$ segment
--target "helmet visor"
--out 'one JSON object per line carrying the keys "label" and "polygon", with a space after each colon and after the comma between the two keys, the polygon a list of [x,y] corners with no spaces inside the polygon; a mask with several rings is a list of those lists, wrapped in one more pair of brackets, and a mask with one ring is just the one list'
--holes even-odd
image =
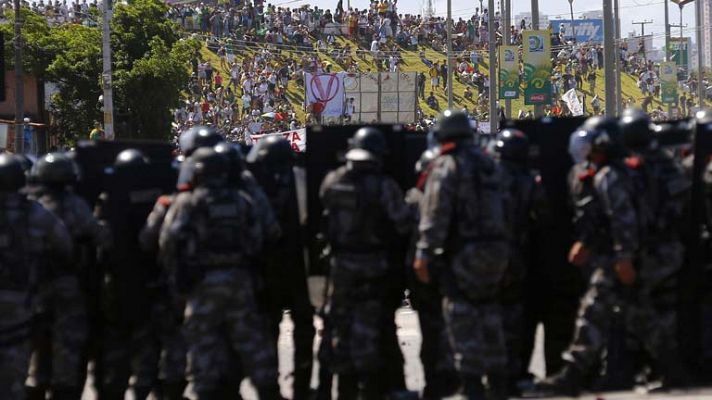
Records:
{"label": "helmet visor", "polygon": [[587,138],[586,132],[582,130],[578,130],[571,135],[569,143],[569,153],[575,163],[581,163],[586,161],[591,152],[592,147]]}

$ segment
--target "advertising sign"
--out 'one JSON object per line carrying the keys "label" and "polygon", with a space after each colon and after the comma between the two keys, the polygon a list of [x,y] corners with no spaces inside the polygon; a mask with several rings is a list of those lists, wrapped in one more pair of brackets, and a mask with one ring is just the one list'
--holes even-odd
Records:
{"label": "advertising sign", "polygon": [[660,64],[661,99],[663,103],[669,104],[673,104],[677,103],[678,96],[677,91],[677,66],[675,62],[664,62]]}
{"label": "advertising sign", "polygon": [[[603,19],[580,19],[573,21],[577,43],[587,43],[589,42],[599,44],[603,42]],[[563,26],[566,38],[571,37],[571,20],[552,20],[550,22],[554,33],[558,35]]]}
{"label": "advertising sign", "polygon": [[517,99],[519,96],[519,84],[520,86],[519,75],[518,46],[499,46],[499,63],[500,67],[499,78],[499,99]]}
{"label": "advertising sign", "polygon": [[525,31],[523,34],[523,43],[524,51],[523,55],[524,67],[524,93],[526,105],[541,105],[550,104],[552,95],[551,76],[552,68],[551,64],[550,51],[551,46],[550,33],[546,30],[538,30],[536,31]]}

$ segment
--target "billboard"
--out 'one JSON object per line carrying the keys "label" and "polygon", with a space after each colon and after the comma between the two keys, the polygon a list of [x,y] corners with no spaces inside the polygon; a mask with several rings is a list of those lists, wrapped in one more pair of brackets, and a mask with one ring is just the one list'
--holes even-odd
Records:
{"label": "billboard", "polygon": [[417,85],[417,74],[413,72],[383,72],[379,73],[347,74],[344,79],[345,102],[353,102],[353,115],[350,123],[372,123],[376,122],[389,123],[412,123],[416,121],[417,99],[416,93]]}
{"label": "billboard", "polygon": [[690,43],[691,39],[688,37],[670,37],[671,57],[671,61],[673,61],[678,65],[685,71],[689,71],[689,58],[690,54],[689,53]]}
{"label": "billboard", "polygon": [[551,79],[552,67],[550,55],[551,51],[551,45],[550,34],[548,30],[539,30],[537,31],[524,31],[523,36],[524,50],[523,54],[524,70],[524,82],[523,80],[525,103],[527,105],[540,105],[551,104],[552,96],[552,90]]}
{"label": "billboard", "polygon": [[[603,41],[604,36],[603,31],[603,19],[579,19],[573,21],[574,25],[577,43],[584,43],[589,42],[601,44]],[[566,37],[571,37],[571,20],[551,20],[550,22],[554,33],[558,35],[563,25],[565,31]]]}
{"label": "billboard", "polygon": [[661,99],[663,103],[670,104],[676,104],[678,100],[677,91],[677,67],[675,62],[665,62],[660,64]]}
{"label": "billboard", "polygon": [[500,68],[499,79],[499,99],[517,99],[519,96],[519,73],[518,46],[499,46],[499,64]]}

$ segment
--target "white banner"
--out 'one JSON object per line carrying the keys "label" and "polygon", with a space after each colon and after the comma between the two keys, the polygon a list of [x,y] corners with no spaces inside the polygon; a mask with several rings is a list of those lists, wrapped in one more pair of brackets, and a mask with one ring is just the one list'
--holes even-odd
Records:
{"label": "white banner", "polygon": [[567,105],[573,116],[581,116],[584,114],[583,109],[583,105],[579,100],[575,89],[571,89],[563,95],[562,99]]}
{"label": "white banner", "polygon": [[316,112],[321,112],[321,117],[342,117],[344,109],[344,82],[345,72],[327,74],[317,74],[305,73],[306,102],[306,106],[312,106]]}
{"label": "white banner", "polygon": [[285,139],[291,144],[293,151],[298,152],[304,152],[306,149],[306,129],[298,129],[300,130],[286,131],[277,133],[265,134],[249,135],[253,142],[255,144],[264,137],[269,136],[281,135]]}

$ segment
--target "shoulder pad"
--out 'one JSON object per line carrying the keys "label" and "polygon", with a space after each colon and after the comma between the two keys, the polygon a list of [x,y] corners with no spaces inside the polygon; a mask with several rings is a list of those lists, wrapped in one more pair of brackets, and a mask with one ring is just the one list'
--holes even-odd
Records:
{"label": "shoulder pad", "polygon": [[625,165],[630,168],[633,169],[638,169],[643,165],[643,161],[640,157],[634,156],[625,159]]}
{"label": "shoulder pad", "polygon": [[450,153],[456,149],[458,145],[454,142],[448,142],[443,144],[440,148],[440,155],[444,155]]}
{"label": "shoulder pad", "polygon": [[169,207],[172,203],[173,200],[172,197],[173,196],[163,195],[158,198],[158,203],[165,207]]}

